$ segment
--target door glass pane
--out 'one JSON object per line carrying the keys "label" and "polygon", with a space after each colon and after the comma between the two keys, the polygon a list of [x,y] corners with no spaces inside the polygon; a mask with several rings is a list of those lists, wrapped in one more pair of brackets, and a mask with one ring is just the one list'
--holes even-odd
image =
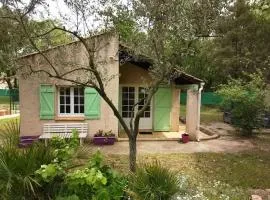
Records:
{"label": "door glass pane", "polygon": [[125,118],[132,117],[134,116],[134,112],[132,108],[133,108],[135,101],[135,88],[133,87],[122,87],[122,116]]}

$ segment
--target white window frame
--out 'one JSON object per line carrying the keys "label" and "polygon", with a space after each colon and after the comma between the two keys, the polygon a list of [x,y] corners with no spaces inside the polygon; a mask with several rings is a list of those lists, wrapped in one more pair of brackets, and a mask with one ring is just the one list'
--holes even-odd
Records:
{"label": "white window frame", "polygon": [[[120,87],[121,102],[120,107],[121,115],[122,117],[122,105],[123,107],[122,102],[122,88],[125,87],[134,87],[135,89],[135,102],[136,104],[139,100],[139,90],[140,86],[142,88],[146,88],[146,86],[137,85],[129,84],[121,84]],[[145,117],[145,113],[144,111],[143,117],[142,115],[141,119],[152,119],[153,117],[153,99],[152,97],[149,107],[150,105],[150,109],[151,110],[145,112],[151,112],[149,117]],[[135,115],[138,111],[138,106],[135,106],[134,113],[134,117]],[[130,117],[124,117],[122,118],[130,119]]]}
{"label": "white window frame", "polygon": [[[56,89],[58,89],[57,95],[58,101],[58,116],[66,116],[64,117],[70,116],[83,117],[84,115],[84,113],[74,113],[74,88],[78,88],[79,87],[65,86],[60,86]],[[62,88],[70,88],[70,113],[61,113],[60,110],[60,89]],[[85,105],[84,108],[85,110]],[[85,96],[84,97],[85,99]]]}

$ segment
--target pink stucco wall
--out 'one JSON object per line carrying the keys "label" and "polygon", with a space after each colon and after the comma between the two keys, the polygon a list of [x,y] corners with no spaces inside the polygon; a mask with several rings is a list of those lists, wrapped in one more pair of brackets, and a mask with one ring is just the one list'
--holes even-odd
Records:
{"label": "pink stucco wall", "polygon": [[[30,65],[35,69],[48,69],[51,71],[48,64],[41,55],[35,54],[23,58],[20,63],[22,67],[19,72],[20,98],[20,105],[21,121],[20,132],[21,136],[40,135],[42,132],[43,123],[52,123],[87,122],[89,126],[89,136],[93,135],[100,129],[107,130],[111,130],[116,133],[118,132],[118,122],[110,108],[102,99],[101,104],[101,115],[99,120],[87,120],[80,118],[75,119],[73,118],[58,119],[57,112],[57,106],[55,106],[55,120],[40,120],[39,113],[39,88],[40,84],[52,84],[56,87],[62,85],[72,85],[70,82],[62,81],[50,78],[44,73],[29,75],[29,70],[28,66]],[[113,35],[100,35],[94,39],[98,41],[98,45],[103,46],[97,53],[96,57],[98,61],[102,61],[100,65],[98,66],[105,78],[109,75],[115,75],[115,77],[107,81],[106,88],[107,94],[118,108],[119,79],[118,76],[119,72],[118,55],[119,42],[117,35],[111,34]],[[86,66],[88,61],[86,52],[83,46],[78,41],[64,46],[61,46],[45,52],[45,53],[61,73],[77,67]],[[77,71],[68,76],[70,78],[77,78],[83,80],[91,79],[90,75],[81,71]],[[55,96],[55,102],[57,102],[57,96]]]}

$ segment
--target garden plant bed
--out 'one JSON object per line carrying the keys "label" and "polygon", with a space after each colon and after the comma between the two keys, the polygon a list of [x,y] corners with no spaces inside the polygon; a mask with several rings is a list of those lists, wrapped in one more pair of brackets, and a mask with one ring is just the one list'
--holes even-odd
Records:
{"label": "garden plant bed", "polygon": [[115,137],[94,137],[93,139],[93,143],[96,145],[113,145],[115,141]]}
{"label": "garden plant bed", "polygon": [[[246,152],[244,153],[237,154],[223,153],[211,153],[173,154],[140,155],[138,158],[138,163],[150,162],[156,160],[166,167],[176,171],[188,178],[190,190],[198,190],[203,192],[208,199],[216,199],[217,195],[223,194],[230,197],[229,199],[249,199],[251,193],[250,188],[257,188],[268,189],[270,184],[270,163],[269,154],[266,152]],[[111,154],[106,156],[106,161],[116,169],[124,173],[128,174],[128,156],[124,155],[113,155]]]}
{"label": "garden plant bed", "polygon": [[102,130],[100,130],[94,135],[93,139],[93,143],[96,145],[113,145],[116,139],[115,134],[113,134],[111,130],[106,132]]}

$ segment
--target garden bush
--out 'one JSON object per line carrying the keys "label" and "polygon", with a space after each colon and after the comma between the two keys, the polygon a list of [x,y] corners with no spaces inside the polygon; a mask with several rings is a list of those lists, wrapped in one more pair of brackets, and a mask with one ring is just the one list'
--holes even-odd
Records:
{"label": "garden bush", "polygon": [[42,195],[47,195],[47,198],[60,199],[71,199],[108,200],[118,200],[123,199],[125,189],[127,182],[125,178],[121,176],[109,167],[103,163],[103,157],[99,151],[94,154],[88,164],[87,164],[82,168],[74,169],[73,162],[76,151],[78,149],[79,143],[78,133],[74,130],[73,137],[67,141],[57,137],[53,138],[50,144],[55,150],[55,159],[50,164],[42,165],[36,172],[36,177],[44,192]]}
{"label": "garden bush", "polygon": [[263,124],[263,120],[262,116],[265,109],[265,90],[266,86],[261,74],[262,73],[257,73],[259,74],[254,74],[248,75],[247,81],[240,79],[232,79],[229,83],[225,85],[221,85],[217,92],[223,99],[222,106],[228,110],[232,113],[232,123],[235,127],[239,128],[242,133],[247,136],[252,135],[254,129],[262,128]]}
{"label": "garden bush", "polygon": [[166,168],[161,166],[157,161],[153,163],[144,164],[137,168],[136,173],[131,174],[129,182],[129,193],[134,199],[143,200],[168,200],[179,191],[179,181],[177,173],[174,172]]}
{"label": "garden bush", "polygon": [[50,163],[54,157],[52,149],[50,147],[46,147],[42,144],[36,143],[29,148],[22,149],[18,148],[19,134],[19,126],[17,121],[10,121],[5,124],[1,130],[0,136],[1,140],[0,153],[0,195],[1,199],[29,199],[37,195],[39,185],[35,178],[35,171],[40,168],[40,165]]}

